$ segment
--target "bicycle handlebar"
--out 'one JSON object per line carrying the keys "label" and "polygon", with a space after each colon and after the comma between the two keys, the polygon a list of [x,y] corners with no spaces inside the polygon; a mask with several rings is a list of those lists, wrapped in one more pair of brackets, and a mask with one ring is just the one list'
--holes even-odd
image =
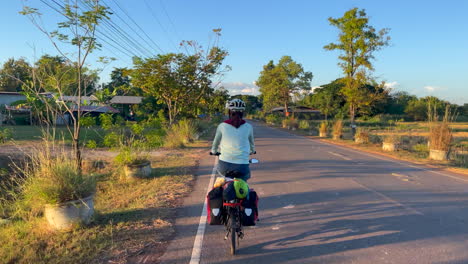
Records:
{"label": "bicycle handlebar", "polygon": [[[222,154],[218,152],[215,153],[209,152],[209,155],[214,156],[219,156]],[[253,155],[258,153],[255,151],[253,152],[249,155]]]}

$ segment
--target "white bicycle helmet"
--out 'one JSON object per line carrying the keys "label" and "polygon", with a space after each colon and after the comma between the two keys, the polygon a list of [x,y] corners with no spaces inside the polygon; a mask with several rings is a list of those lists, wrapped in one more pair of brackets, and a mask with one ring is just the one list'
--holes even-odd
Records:
{"label": "white bicycle helmet", "polygon": [[234,99],[232,100],[227,102],[226,104],[226,108],[232,111],[238,111],[243,112],[245,110],[246,106],[246,104],[240,99]]}

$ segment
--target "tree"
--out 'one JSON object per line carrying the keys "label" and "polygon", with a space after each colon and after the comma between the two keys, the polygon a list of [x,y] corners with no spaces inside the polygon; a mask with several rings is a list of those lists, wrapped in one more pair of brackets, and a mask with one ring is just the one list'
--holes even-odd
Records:
{"label": "tree", "polygon": [[302,100],[301,104],[311,107],[319,109],[325,116],[326,121],[329,116],[334,116],[339,113],[345,104],[345,101],[341,93],[341,90],[344,85],[340,78],[328,84],[324,85],[314,90],[314,93],[307,96]]}
{"label": "tree", "polygon": [[169,120],[171,124],[176,120],[179,115],[193,111],[193,109],[198,109],[201,102],[207,102],[209,95],[213,93],[212,80],[215,76],[222,74],[222,64],[225,58],[229,54],[224,49],[214,46],[205,54],[200,46],[191,40],[183,43],[194,48],[195,52],[193,54],[175,53],[161,54],[151,58],[144,59],[138,58],[134,60],[135,66],[131,73],[132,81],[132,85],[141,88],[145,94],[155,97],[159,103],[164,103],[168,110]]}
{"label": "tree", "polygon": [[231,97],[231,99],[237,98],[243,100],[246,104],[246,108],[245,112],[249,114],[251,114],[257,110],[258,109],[262,108],[262,104],[258,96],[248,95],[243,95],[239,94]]}
{"label": "tree", "polygon": [[[84,74],[86,70],[85,65],[89,55],[102,46],[97,42],[95,33],[98,26],[103,21],[109,19],[110,12],[106,6],[100,4],[98,0],[72,0],[59,5],[54,9],[64,17],[63,21],[57,23],[57,29],[51,32],[46,30],[41,22],[41,14],[37,8],[33,8],[25,5],[21,13],[29,18],[36,28],[47,36],[61,57],[65,58],[69,65],[73,65],[76,69],[75,82],[77,84],[75,92],[77,99],[73,105],[69,105],[62,103],[57,111],[62,111],[63,107],[69,114],[72,119],[73,127],[67,126],[73,140],[73,148],[78,168],[81,170],[81,162],[80,137],[81,131],[80,120],[82,113],[82,95],[87,94],[87,85],[83,85],[86,79]],[[55,92],[59,95],[58,102],[65,94],[65,86],[57,86]],[[70,47],[74,49],[75,53],[70,53]],[[37,91],[40,89],[32,89],[31,90]]]}
{"label": "tree", "polygon": [[337,43],[331,43],[323,47],[328,50],[340,50],[342,54],[338,57],[340,61],[338,64],[342,69],[345,76],[343,80],[345,85],[343,89],[343,93],[347,100],[351,121],[353,126],[358,108],[369,103],[368,96],[362,88],[369,80],[368,71],[373,71],[373,66],[371,61],[374,59],[374,53],[384,47],[388,45],[390,38],[388,35],[388,29],[382,29],[377,32],[375,28],[369,25],[369,19],[364,9],[353,8],[348,11],[340,18],[328,18],[331,25],[337,27],[339,31],[338,39]]}
{"label": "tree", "polygon": [[436,111],[438,116],[444,116],[445,107],[450,103],[443,101],[436,97],[432,96],[428,96],[423,98],[417,98],[415,97],[409,101],[404,111],[410,118],[416,121],[423,121],[428,119],[428,112],[429,104]]}
{"label": "tree", "polygon": [[[45,54],[35,64],[37,79],[41,82],[44,92],[55,92],[60,91],[65,95],[76,95],[78,90],[78,84],[77,82],[78,74],[76,65],[65,58],[60,56],[53,56]],[[81,95],[87,95],[92,93],[96,88],[98,77],[97,73],[89,70],[85,67],[82,68],[81,87]]]}
{"label": "tree", "polygon": [[115,92],[116,95],[129,95],[133,96],[141,94],[141,90],[131,86],[130,74],[131,70],[129,70],[126,68],[114,68],[114,69],[111,73],[110,78],[111,78],[110,82],[103,86],[111,92]]}
{"label": "tree", "polygon": [[224,88],[225,87],[219,87],[221,88],[215,90],[209,98],[208,105],[208,111],[211,113],[222,113],[225,111],[226,103],[229,99],[230,98],[229,91]]}
{"label": "tree", "polygon": [[31,67],[29,63],[23,58],[16,59],[10,58],[5,62],[0,70],[0,91],[15,92],[19,92],[23,90],[22,86],[26,82],[31,80]]}
{"label": "tree", "polygon": [[302,65],[296,62],[289,56],[283,56],[276,66],[273,61],[271,61],[263,67],[263,71],[260,74],[257,84],[260,88],[263,100],[265,110],[269,110],[279,105],[284,106],[285,110],[284,109],[285,114],[289,111],[288,106],[291,99],[291,95],[302,90],[311,90],[311,81],[313,77],[312,73],[304,71]]}

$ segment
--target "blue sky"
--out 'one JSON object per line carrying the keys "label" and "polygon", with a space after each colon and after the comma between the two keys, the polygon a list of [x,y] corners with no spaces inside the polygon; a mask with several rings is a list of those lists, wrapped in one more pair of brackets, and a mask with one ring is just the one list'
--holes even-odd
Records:
{"label": "blue sky", "polygon": [[[345,11],[354,7],[365,8],[371,19],[369,23],[378,29],[390,27],[391,45],[376,54],[374,75],[380,80],[388,82],[395,90],[404,91],[420,96],[435,95],[459,104],[468,103],[468,1],[461,0],[433,1],[370,1],[366,0],[294,1],[261,0],[257,1],[181,0],[103,0],[137,31],[133,23],[116,4],[117,2],[157,45],[165,52],[179,51],[177,45],[181,40],[196,40],[205,45],[210,41],[211,29],[222,28],[221,44],[231,53],[225,62],[233,68],[224,76],[223,85],[234,93],[243,91],[247,93],[256,92],[253,83],[258,77],[263,65],[272,59],[276,61],[283,55],[289,55],[315,75],[311,86],[319,86],[342,76],[337,64],[338,53],[323,50],[323,46],[336,40],[338,31],[329,25],[327,18],[342,16]],[[2,0],[6,2],[0,11],[0,32],[3,37],[0,43],[0,64],[10,57],[25,57],[30,60],[45,53],[56,54],[46,37],[35,29],[28,19],[18,14],[23,5],[21,0]],[[108,80],[108,74],[112,67],[131,67],[129,57],[107,46],[96,54],[88,62],[93,63],[95,57],[104,55],[120,57],[102,72],[102,81]],[[45,25],[50,27],[60,16],[44,6],[39,0],[27,0],[28,5],[41,8]],[[115,14],[113,20],[130,34],[138,38]]]}

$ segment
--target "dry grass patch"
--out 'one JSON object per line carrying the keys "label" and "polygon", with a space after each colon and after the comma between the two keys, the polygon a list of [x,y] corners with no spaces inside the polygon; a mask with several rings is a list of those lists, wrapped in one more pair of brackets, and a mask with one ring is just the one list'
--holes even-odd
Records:
{"label": "dry grass patch", "polygon": [[150,250],[154,254],[162,254],[167,243],[172,237],[174,233],[175,208],[181,203],[183,197],[191,190],[193,181],[193,173],[197,165],[197,159],[204,150],[202,146],[206,148],[206,143],[197,143],[201,146],[179,151],[170,151],[164,156],[151,159],[154,170],[152,178],[133,181],[121,181],[115,173],[102,175],[98,183],[95,204],[96,214],[93,222],[90,226],[77,228],[71,232],[59,233],[50,231],[42,218],[36,218],[31,221],[16,220],[0,227],[0,259],[5,263],[125,263],[131,259],[144,254]]}

